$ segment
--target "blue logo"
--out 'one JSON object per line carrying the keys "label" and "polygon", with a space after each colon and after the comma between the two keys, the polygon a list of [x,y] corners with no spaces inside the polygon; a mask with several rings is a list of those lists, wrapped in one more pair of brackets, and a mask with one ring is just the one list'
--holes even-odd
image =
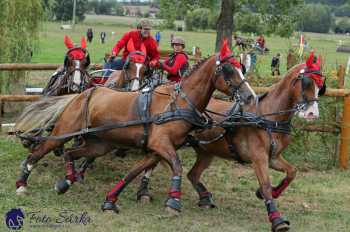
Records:
{"label": "blue logo", "polygon": [[5,218],[7,227],[12,230],[18,230],[22,228],[24,220],[24,215],[23,211],[19,208],[14,208],[16,209],[12,209],[8,212],[6,214]]}

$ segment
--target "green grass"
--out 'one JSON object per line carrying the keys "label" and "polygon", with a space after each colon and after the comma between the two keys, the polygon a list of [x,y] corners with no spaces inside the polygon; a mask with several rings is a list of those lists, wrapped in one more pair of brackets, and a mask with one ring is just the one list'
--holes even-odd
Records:
{"label": "green grass", "polygon": [[[26,151],[17,143],[11,139],[1,138],[0,143],[0,168],[2,172],[0,179],[2,186],[0,190],[1,201],[0,212],[3,216],[11,208],[20,207],[26,212],[39,211],[52,217],[57,217],[58,212],[68,209],[78,213],[88,212],[92,222],[86,226],[80,225],[70,225],[58,231],[211,231],[235,231],[239,232],[252,231],[269,231],[270,226],[267,220],[264,204],[254,196],[257,183],[254,173],[249,166],[243,166],[227,161],[217,159],[205,173],[202,179],[212,193],[218,208],[210,210],[202,210],[197,207],[197,195],[186,178],[183,182],[183,211],[180,217],[170,218],[166,215],[163,206],[170,181],[170,173],[167,168],[159,167],[152,178],[151,183],[151,190],[154,200],[151,204],[145,205],[136,202],[135,198],[139,179],[127,187],[119,199],[121,210],[119,214],[101,213],[100,207],[105,195],[113,186],[116,181],[120,179],[140,156],[132,152],[124,159],[107,156],[97,161],[93,170],[89,170],[84,184],[77,183],[64,195],[57,195],[53,188],[54,182],[64,176],[63,161],[51,154],[39,163],[29,179],[30,196],[16,196],[14,184],[18,173],[20,161],[25,157]],[[328,171],[308,171],[299,172],[296,179],[278,201],[278,207],[292,223],[292,231],[347,231],[350,226],[350,210],[349,205],[350,197],[349,172],[342,172],[335,170]],[[184,166],[184,174],[189,170],[194,161],[194,156],[191,149],[180,150]],[[24,231],[56,231],[46,227],[33,229],[29,225],[34,223],[27,219],[25,223]],[[282,177],[280,173],[272,172],[273,182],[277,183]],[[6,231],[3,223],[0,231]]]}

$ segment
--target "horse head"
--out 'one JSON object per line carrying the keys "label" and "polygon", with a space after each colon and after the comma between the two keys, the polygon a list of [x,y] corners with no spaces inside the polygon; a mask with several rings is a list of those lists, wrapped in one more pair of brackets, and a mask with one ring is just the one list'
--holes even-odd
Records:
{"label": "horse head", "polygon": [[233,53],[229,48],[227,40],[225,39],[222,44],[222,46],[219,54],[216,55],[215,88],[225,93],[225,94],[233,96],[238,99],[243,100],[244,103],[248,104],[253,102],[256,98],[256,94],[247,81],[244,76],[241,69],[241,64],[233,57]]}
{"label": "horse head", "polygon": [[124,81],[126,81],[128,85],[128,89],[133,91],[139,89],[141,84],[144,80],[146,68],[145,65],[147,55],[145,46],[142,42],[140,49],[141,50],[136,50],[132,39],[130,39],[127,45],[127,50],[129,51],[129,55],[128,55],[123,68],[124,77]]}
{"label": "horse head", "polygon": [[319,55],[316,60],[314,56],[314,51],[312,51],[309,56],[305,64],[302,64],[302,68],[299,72],[297,77],[293,81],[293,85],[295,86],[293,95],[294,101],[299,102],[297,103],[298,109],[298,117],[305,119],[309,121],[317,119],[319,117],[318,98],[319,96],[323,95],[326,89],[325,80],[322,75],[321,68],[321,58]]}
{"label": "horse head", "polygon": [[86,49],[86,42],[84,37],[82,37],[80,47],[74,45],[71,39],[67,36],[64,37],[64,42],[68,50],[65,57],[64,63],[64,67],[68,76],[68,92],[79,92],[83,91],[86,87],[89,81],[86,77],[87,75],[86,69],[90,64],[90,57]]}

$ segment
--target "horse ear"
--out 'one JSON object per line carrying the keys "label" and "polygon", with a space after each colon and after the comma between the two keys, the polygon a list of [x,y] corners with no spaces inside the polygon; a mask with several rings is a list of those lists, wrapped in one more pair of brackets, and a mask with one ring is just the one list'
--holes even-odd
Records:
{"label": "horse ear", "polygon": [[321,57],[319,54],[318,56],[316,64],[318,68],[319,67],[320,69],[321,65]]}
{"label": "horse ear", "polygon": [[127,44],[127,50],[130,52],[136,51],[135,50],[133,39],[130,39]]}
{"label": "horse ear", "polygon": [[146,57],[147,52],[146,48],[143,42],[141,45],[141,51],[144,55],[145,54]]}
{"label": "horse ear", "polygon": [[81,48],[85,49],[86,47],[86,41],[84,36],[82,36],[81,41]]}
{"label": "horse ear", "polygon": [[309,57],[306,62],[307,67],[311,67],[312,63],[313,65],[314,54],[314,50],[312,50],[309,56]]}
{"label": "horse ear", "polygon": [[231,54],[232,54],[232,52],[229,47],[228,45],[228,41],[227,38],[223,38],[225,39],[223,40],[220,52],[220,58],[222,59],[227,56]]}
{"label": "horse ear", "polygon": [[71,39],[66,35],[64,37],[64,43],[68,49],[72,49],[74,46],[74,45]]}

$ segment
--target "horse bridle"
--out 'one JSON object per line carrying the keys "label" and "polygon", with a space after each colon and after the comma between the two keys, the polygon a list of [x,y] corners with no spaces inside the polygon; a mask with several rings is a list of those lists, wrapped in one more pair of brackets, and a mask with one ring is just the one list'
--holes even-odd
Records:
{"label": "horse bridle", "polygon": [[234,58],[234,56],[233,55],[223,58],[225,59],[220,60],[220,58],[218,54],[216,57],[216,68],[214,76],[215,76],[214,81],[214,86],[219,76],[223,76],[224,79],[226,83],[231,89],[230,88],[231,97],[237,100],[241,99],[240,98],[239,91],[240,89],[246,81],[248,80],[244,79],[237,85],[235,85],[232,81],[230,77],[229,79],[230,70],[225,70],[225,65],[230,65],[230,68],[235,69],[231,63],[228,61],[232,58]]}
{"label": "horse bridle", "polygon": [[[139,79],[137,80],[140,82],[140,79],[136,77],[130,78],[129,74],[127,70],[128,70],[130,64],[130,60],[133,54],[134,55],[140,55],[144,57],[145,57],[145,61],[146,59],[146,54],[140,51],[133,51],[135,52],[130,52],[127,57],[122,70],[124,74],[124,78],[128,83],[129,85],[129,82],[135,79]],[[138,84],[140,84],[141,87],[141,83]]]}
{"label": "horse bridle", "polygon": [[[301,91],[302,101],[298,102],[295,107],[298,111],[300,111],[304,110],[310,105],[314,102],[318,102],[318,99],[316,98],[308,99],[305,95],[305,90],[307,84],[309,84],[305,82],[309,81],[313,81],[313,79],[308,75],[311,74],[315,74],[322,75],[320,71],[311,71],[305,70],[304,72],[302,71],[297,78],[293,80],[293,84],[294,86],[299,79],[301,82]],[[324,84],[325,86],[325,81]]]}
{"label": "horse bridle", "polygon": [[[81,78],[81,82],[80,86],[77,86],[77,84],[68,80],[70,82],[67,87],[69,88],[70,85],[76,86],[77,89],[77,91],[81,92],[85,89],[85,85],[89,83],[90,82],[84,83],[85,81],[84,77],[87,76],[90,81],[90,76],[86,70],[82,70],[81,68],[73,67],[75,68],[66,73],[66,78],[68,78],[76,71],[78,71],[82,74]],[[84,49],[80,47],[74,47],[76,48],[69,49],[66,53],[64,61],[64,68],[67,69],[68,69],[68,65],[69,53],[73,51],[74,50],[82,50],[82,51],[85,55],[86,62],[85,66],[88,67],[90,63],[90,57],[88,52]],[[74,88],[73,86],[73,91],[75,91]]]}

